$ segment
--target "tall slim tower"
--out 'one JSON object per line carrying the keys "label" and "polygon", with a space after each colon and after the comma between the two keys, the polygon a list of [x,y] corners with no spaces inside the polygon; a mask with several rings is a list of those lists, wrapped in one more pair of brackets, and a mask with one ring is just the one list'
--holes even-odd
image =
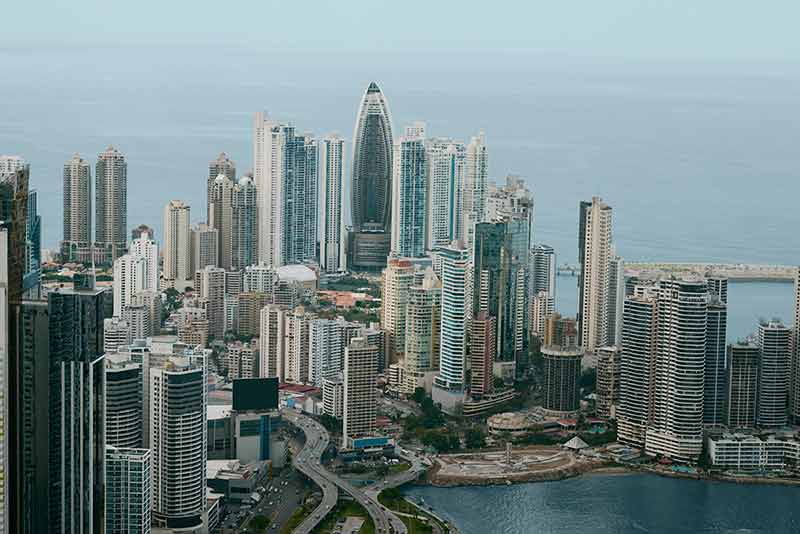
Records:
{"label": "tall slim tower", "polygon": [[435,386],[445,390],[459,392],[464,389],[467,347],[467,322],[472,316],[469,309],[471,305],[468,299],[468,285],[470,278],[469,251],[463,247],[463,242],[456,242],[449,246],[437,248],[437,255],[441,261],[441,279],[442,283],[441,300],[441,333],[439,371],[434,380]]}
{"label": "tall slim tower", "polygon": [[758,396],[758,380],[760,357],[760,351],[758,345],[746,343],[736,343],[728,347],[728,356],[726,408],[726,425],[732,429],[743,428],[754,428],[756,423]]}
{"label": "tall slim tower", "polygon": [[428,174],[428,214],[427,247],[432,250],[439,246],[447,246],[453,241],[462,238],[463,224],[463,189],[466,171],[466,148],[464,144],[447,138],[434,138],[426,141],[426,154]]}
{"label": "tall slim tower", "polygon": [[467,148],[466,170],[463,189],[463,224],[462,237],[470,249],[475,225],[484,220],[488,187],[488,153],[484,131],[480,131],[478,135],[472,138]]}
{"label": "tall slim tower", "polygon": [[221,152],[217,158],[209,162],[207,180],[207,195],[208,205],[207,222],[212,220],[211,208],[212,190],[214,182],[219,175],[224,175],[232,182],[236,182],[236,168],[235,164],[225,152]]}
{"label": "tall slim tower", "polygon": [[404,382],[402,387],[405,392],[411,394],[419,387],[423,387],[425,374],[435,370],[438,366],[440,339],[440,332],[441,284],[432,269],[428,268],[420,285],[416,285],[409,288],[406,306],[405,332]]}
{"label": "tall slim tower", "polygon": [[716,293],[710,293],[707,311],[706,338],[706,360],[704,372],[704,394],[703,421],[705,425],[723,425],[725,421],[725,400],[727,395],[726,374],[727,361],[726,363],[727,305],[721,301]]}
{"label": "tall slim tower", "polygon": [[409,289],[414,284],[416,268],[407,260],[403,259],[390,259],[388,265],[383,272],[381,285],[382,289],[381,328],[387,332],[389,349],[388,364],[400,362],[405,351],[405,329],[406,311]]}
{"label": "tall slim tower", "polygon": [[610,276],[610,267],[612,252],[612,209],[598,197],[594,197],[591,202],[580,202],[580,212],[579,259],[582,268],[579,280],[578,324],[581,346],[588,352],[609,344],[608,335]]}
{"label": "tall slim tower", "polygon": [[211,185],[211,195],[208,200],[209,210],[208,224],[217,230],[218,242],[219,266],[227,270],[231,269],[233,208],[233,196],[234,182],[224,174],[220,174]]}
{"label": "tall slim tower", "polygon": [[344,154],[344,140],[335,134],[323,138],[320,145],[320,168],[322,179],[320,213],[319,218],[321,225],[319,234],[320,242],[320,264],[324,272],[333,273],[345,270],[342,201],[343,191],[342,182]]}
{"label": "tall slim tower", "polygon": [[190,207],[179,200],[171,200],[164,209],[164,223],[163,272],[166,283],[181,292],[190,282],[193,277],[191,261],[191,246],[189,225],[190,217]]}
{"label": "tall slim tower", "polygon": [[257,192],[252,176],[245,176],[234,186],[232,194],[231,269],[241,270],[248,266],[258,263],[257,247],[258,243],[258,223]]}
{"label": "tall slim tower", "polygon": [[758,344],[760,353],[758,387],[757,426],[764,428],[779,428],[787,425],[787,408],[789,397],[791,370],[791,329],[785,326],[782,322],[775,320],[759,324],[758,335]]}
{"label": "tall slim tower", "polygon": [[195,288],[200,298],[205,300],[205,304],[209,323],[209,334],[217,339],[222,339],[225,332],[225,270],[221,268],[217,267],[206,266],[196,272],[195,283]]}
{"label": "tall slim tower", "polygon": [[126,252],[127,236],[127,165],[124,155],[113,146],[109,146],[106,150],[98,155],[95,173],[95,246],[100,249],[104,263],[110,263]]}
{"label": "tall slim tower", "polygon": [[270,120],[262,111],[255,115],[254,132],[254,177],[258,201],[259,261],[274,267],[314,261],[316,256],[317,234],[317,142],[308,135],[297,135],[293,126]]}
{"label": "tall slim tower", "polygon": [[401,137],[394,145],[392,187],[392,204],[391,249],[392,254],[401,257],[421,257],[425,255],[427,234],[426,225],[428,213],[427,198],[427,172],[425,142],[424,137],[418,135]]}
{"label": "tall slim tower", "polygon": [[368,435],[374,431],[376,414],[376,394],[375,383],[377,375],[377,369],[378,347],[369,344],[364,337],[358,337],[351,340],[345,351],[345,358],[343,376],[344,382],[343,417],[343,447],[348,448],[351,439],[359,436]]}
{"label": "tall slim tower", "polygon": [[376,83],[372,81],[366,90],[359,107],[353,137],[352,177],[351,194],[351,209],[353,228],[350,247],[351,261],[354,267],[376,268],[385,265],[390,246],[392,166],[393,138],[388,101]]}
{"label": "tall slim tower", "polygon": [[61,253],[63,258],[69,261],[90,261],[92,235],[91,234],[91,168],[89,162],[81,158],[79,154],[75,154],[71,159],[64,164],[63,173],[63,240],[61,244]]}
{"label": "tall slim tower", "polygon": [[800,267],[798,267],[795,274],[794,292],[795,291],[793,336],[792,359],[792,389],[790,401],[790,415],[795,424],[800,424]]}
{"label": "tall slim tower", "polygon": [[556,284],[556,255],[554,249],[550,246],[543,244],[537,244],[531,250],[531,278],[530,291],[531,295],[535,295],[542,291],[546,291],[551,297],[555,298]]}

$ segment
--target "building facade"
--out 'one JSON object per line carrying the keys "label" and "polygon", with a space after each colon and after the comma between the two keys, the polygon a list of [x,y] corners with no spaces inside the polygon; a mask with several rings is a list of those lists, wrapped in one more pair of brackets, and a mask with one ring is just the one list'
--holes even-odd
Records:
{"label": "building facade", "polygon": [[320,142],[321,199],[319,220],[321,225],[319,234],[320,242],[320,266],[325,273],[333,273],[344,271],[346,265],[343,234],[344,230],[342,205],[343,199],[343,184],[344,140],[336,134],[324,137]]}
{"label": "building facade", "polygon": [[117,258],[126,253],[127,237],[127,165],[124,155],[114,147],[109,146],[106,150],[98,155],[95,172],[95,247],[102,253],[103,263],[110,264]]}

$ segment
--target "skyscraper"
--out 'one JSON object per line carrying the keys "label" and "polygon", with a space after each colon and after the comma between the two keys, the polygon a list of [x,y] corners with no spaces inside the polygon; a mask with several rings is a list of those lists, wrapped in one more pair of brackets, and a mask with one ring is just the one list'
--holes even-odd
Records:
{"label": "skyscraper", "polygon": [[535,295],[542,291],[546,291],[551,297],[555,298],[556,284],[556,255],[554,249],[550,246],[543,244],[537,244],[531,250],[531,256],[530,291],[531,295]]}
{"label": "skyscraper", "polygon": [[428,213],[427,194],[427,171],[425,141],[424,137],[418,135],[402,137],[395,142],[393,155],[392,194],[391,254],[401,257],[421,257],[425,255],[427,233],[426,226]]}
{"label": "skyscraper", "polygon": [[622,351],[621,347],[615,346],[608,346],[597,349],[598,354],[597,373],[597,385],[596,389],[597,397],[596,405],[597,409],[597,416],[605,418],[616,418],[616,414],[619,403],[620,389],[620,375],[621,369]]}
{"label": "skyscraper", "polygon": [[390,259],[387,266],[382,275],[382,285],[381,328],[387,332],[388,338],[388,364],[397,363],[401,360],[405,352],[405,329],[406,311],[409,289],[414,284],[417,268],[409,261],[405,259]]}
{"label": "skyscraper", "polygon": [[434,138],[426,141],[426,155],[428,174],[428,210],[427,247],[432,250],[439,246],[448,246],[453,240],[461,239],[463,228],[463,188],[466,172],[466,148],[464,144],[447,138]]}
{"label": "skyscraper", "polygon": [[790,414],[795,424],[800,424],[800,267],[798,267],[795,274],[794,291],[795,291],[794,312],[793,344],[792,357],[792,389],[790,401]]}
{"label": "skyscraper", "polygon": [[200,223],[191,228],[191,273],[209,266],[215,267],[219,266],[219,230],[206,224]]}
{"label": "skyscraper", "polygon": [[179,291],[183,291],[193,277],[191,261],[191,246],[189,225],[190,217],[190,207],[179,200],[171,200],[164,209],[164,221],[163,274],[167,287],[173,287]]}
{"label": "skyscraper", "polygon": [[726,361],[727,307],[725,303],[720,300],[717,294],[713,293],[709,297],[707,312],[706,337],[706,354],[704,374],[704,388],[703,421],[705,425],[723,425],[725,421],[725,402],[727,394],[726,377]]}
{"label": "skyscraper", "polygon": [[208,199],[209,211],[208,225],[217,230],[218,244],[218,265],[226,270],[231,268],[233,208],[233,196],[234,182],[224,174],[220,174],[211,185],[210,191],[211,195]]}
{"label": "skyscraper", "polygon": [[244,176],[233,188],[232,195],[231,268],[239,270],[258,262],[258,221],[257,192],[252,176]]}
{"label": "skyscraper", "polygon": [[731,429],[744,428],[754,428],[756,423],[758,396],[758,380],[760,356],[759,348],[756,344],[742,343],[738,343],[728,346],[728,356],[726,410],[726,423]]}
{"label": "skyscraper", "polygon": [[339,375],[343,369],[344,359],[344,349],[349,343],[351,339],[358,336],[362,324],[345,321],[342,317],[335,319],[312,319],[309,324],[309,383],[321,388],[325,380],[332,379]]}
{"label": "skyscraper", "polygon": [[467,297],[467,289],[470,267],[468,251],[461,242],[456,242],[449,246],[436,249],[441,262],[441,333],[439,371],[434,380],[435,387],[448,391],[461,392],[464,388],[467,347],[467,321],[472,315],[468,313],[470,306]]}
{"label": "skyscraper", "polygon": [[108,446],[105,452],[106,476],[106,501],[105,534],[128,534],[132,533],[149,534],[151,530],[152,514],[151,507],[152,495],[151,450],[142,448],[119,448]]}
{"label": "skyscraper", "polygon": [[488,152],[485,138],[485,134],[482,130],[477,136],[473,137],[467,147],[466,171],[463,189],[463,214],[462,218],[464,226],[462,237],[469,248],[471,248],[475,225],[484,220],[488,182]]}
{"label": "skyscraper", "polygon": [[232,182],[236,182],[236,168],[235,164],[225,152],[221,152],[217,158],[209,162],[207,180],[207,197],[208,202],[207,207],[208,211],[206,220],[210,222],[213,218],[212,211],[212,189],[216,179],[219,175],[224,175]]}
{"label": "skyscraper", "polygon": [[221,268],[207,266],[196,272],[195,288],[200,298],[205,304],[209,326],[209,334],[216,339],[222,339],[225,333],[225,271]]}
{"label": "skyscraper", "polygon": [[619,440],[644,448],[648,454],[658,454],[681,461],[692,461],[698,459],[702,449],[703,419],[704,373],[707,341],[706,336],[708,296],[706,280],[684,279],[663,279],[654,287],[640,287],[625,301],[623,328],[623,345],[625,353],[621,365],[621,383],[619,421]]}
{"label": "skyscraper", "polygon": [[376,408],[376,396],[377,358],[378,348],[373,345],[369,345],[365,338],[358,337],[351,340],[345,351],[345,358],[343,375],[344,387],[343,412],[343,448],[349,448],[352,438],[371,434],[375,430]]}
{"label": "skyscraper", "polygon": [[99,249],[103,262],[110,264],[117,258],[126,252],[127,236],[127,165],[124,155],[111,145],[106,150],[98,155],[95,174],[95,247]]}
{"label": "skyscraper", "polygon": [[606,343],[613,346],[621,344],[621,335],[625,294],[625,286],[624,263],[622,258],[614,254],[612,246],[612,257],[609,263],[608,302],[607,310],[608,314],[607,324]]}
{"label": "skyscraper", "polygon": [[285,340],[285,309],[280,306],[272,304],[261,309],[260,316],[259,351],[260,359],[259,369],[261,377],[278,377],[280,381],[284,381],[285,377],[284,352]]}
{"label": "skyscraper", "polygon": [[593,352],[596,347],[613,344],[613,340],[608,340],[609,324],[610,267],[612,252],[612,209],[598,197],[594,197],[591,202],[581,202],[579,224],[579,261],[581,265],[581,274],[579,278],[578,326],[582,347],[588,352]]}
{"label": "skyscraper", "polygon": [[[106,388],[105,409],[105,429],[106,445],[123,448],[140,448],[144,446],[144,408],[145,404],[143,384],[143,371],[141,362],[134,362],[127,356],[112,355],[106,358],[105,377]],[[130,344],[122,346],[123,353],[128,350]]]}
{"label": "skyscraper", "polygon": [[65,261],[87,262],[91,260],[91,214],[91,168],[89,162],[81,158],[79,154],[75,154],[63,167],[63,240],[61,244],[61,254]]}
{"label": "skyscraper", "polygon": [[791,374],[791,329],[778,320],[759,323],[758,334],[758,345],[760,353],[759,365],[758,392],[757,425],[763,428],[779,428],[784,426],[788,423],[787,414]]}
{"label": "skyscraper", "polygon": [[285,315],[285,340],[284,344],[285,352],[284,358],[285,364],[285,381],[300,384],[309,383],[309,331],[310,323],[317,318],[315,314],[306,311],[304,307],[299,306]]}
{"label": "skyscraper", "polygon": [[333,273],[345,270],[345,264],[343,234],[343,214],[342,210],[343,190],[342,178],[343,174],[344,148],[344,140],[335,134],[322,138],[320,145],[320,167],[322,182],[321,193],[322,197],[320,205],[321,212],[319,216],[321,226],[319,234],[320,244],[320,265],[325,273]]}
{"label": "skyscraper", "polygon": [[405,350],[403,363],[404,367],[404,381],[402,388],[405,393],[412,394],[418,387],[424,387],[424,381],[426,373],[436,370],[438,366],[440,339],[441,305],[441,283],[432,269],[428,268],[421,283],[409,288],[406,305],[405,326]]}
{"label": "skyscraper", "polygon": [[481,311],[472,319],[470,357],[471,369],[470,392],[473,397],[479,399],[493,391],[493,364],[496,357],[497,344],[495,339],[497,327],[495,318],[488,315],[485,311]]}
{"label": "skyscraper", "polygon": [[258,228],[259,242],[258,247],[259,261],[274,267],[315,261],[317,240],[317,145],[315,140],[307,135],[297,135],[293,126],[272,121],[262,111],[255,115],[254,134],[254,178],[258,200]]}
{"label": "skyscraper", "polygon": [[359,107],[353,137],[352,181],[351,192],[353,232],[350,238],[349,254],[351,254],[351,264],[356,268],[378,268],[385,265],[390,245],[392,164],[393,139],[390,113],[388,103],[383,93],[376,83],[372,81],[366,90]]}
{"label": "skyscraper", "polygon": [[144,288],[145,278],[145,259],[131,254],[126,254],[114,260],[113,275],[113,296],[114,316],[121,317],[123,308],[128,305],[133,295]]}

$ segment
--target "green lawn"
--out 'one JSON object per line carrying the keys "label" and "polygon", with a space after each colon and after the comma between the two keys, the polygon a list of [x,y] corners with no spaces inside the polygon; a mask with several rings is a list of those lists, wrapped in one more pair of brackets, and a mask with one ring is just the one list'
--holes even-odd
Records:
{"label": "green lawn", "polygon": [[375,530],[374,523],[365,509],[359,503],[352,501],[339,501],[332,511],[326,517],[320,525],[314,530],[315,534],[324,534],[332,532],[335,526],[336,522],[349,516],[365,518],[365,521],[358,534],[374,534]]}
{"label": "green lawn", "polygon": [[389,471],[391,474],[395,474],[404,472],[409,470],[411,466],[408,462],[402,462],[404,463],[394,464],[390,466]]}

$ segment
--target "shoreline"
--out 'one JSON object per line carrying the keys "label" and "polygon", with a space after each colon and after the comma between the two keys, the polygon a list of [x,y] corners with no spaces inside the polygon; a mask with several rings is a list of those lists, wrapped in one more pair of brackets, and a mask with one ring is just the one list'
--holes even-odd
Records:
{"label": "shoreline", "polygon": [[440,488],[477,486],[505,486],[521,484],[545,482],[555,482],[583,476],[600,475],[614,475],[647,474],[669,478],[749,485],[800,486],[800,478],[775,478],[746,475],[739,476],[692,473],[684,473],[643,467],[639,468],[605,462],[592,461],[572,465],[547,471],[529,472],[509,475],[502,477],[458,477],[437,475],[439,470],[435,467],[430,470],[423,479],[417,481],[416,485],[427,485]]}

